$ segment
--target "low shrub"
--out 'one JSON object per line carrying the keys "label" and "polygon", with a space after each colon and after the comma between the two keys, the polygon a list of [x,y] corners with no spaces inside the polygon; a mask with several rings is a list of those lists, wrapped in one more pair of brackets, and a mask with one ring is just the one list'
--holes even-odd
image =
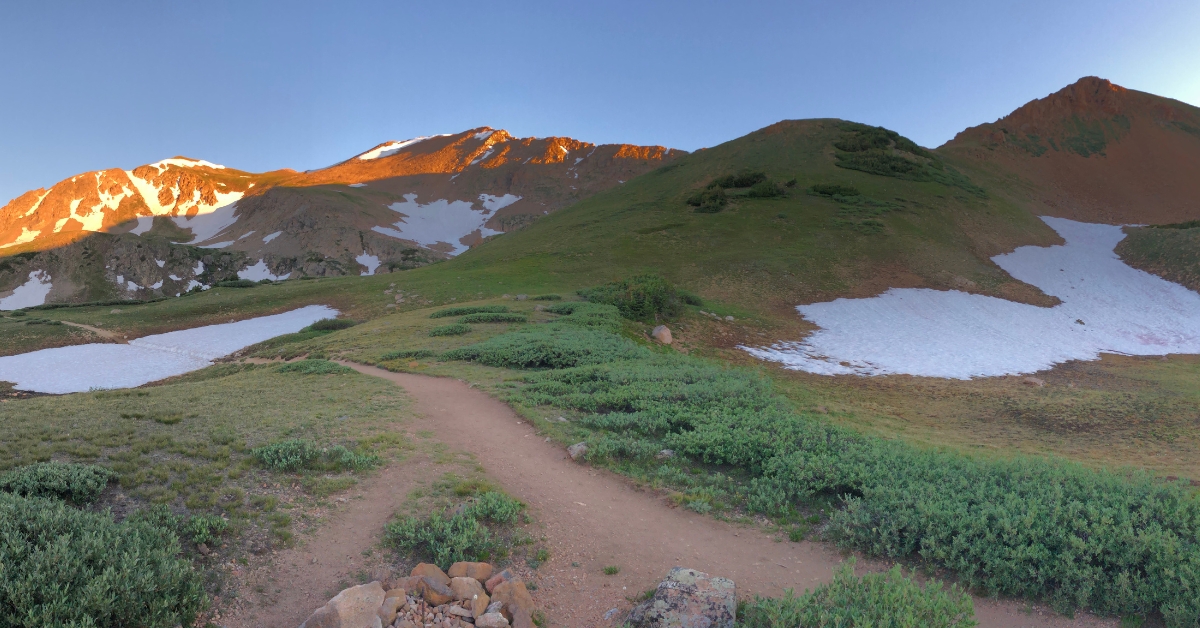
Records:
{"label": "low shrub", "polygon": [[94,465],[57,462],[42,462],[12,470],[0,477],[0,490],[26,497],[46,497],[67,500],[78,505],[90,504],[96,500],[105,488],[113,472],[107,468]]}
{"label": "low shrub", "polygon": [[462,335],[470,332],[472,328],[468,325],[463,323],[457,323],[448,325],[438,326],[430,330],[429,335],[433,337],[444,336]]}
{"label": "low shrub", "polygon": [[307,375],[326,375],[349,374],[355,372],[350,368],[325,359],[318,359],[310,358],[307,359],[286,363],[280,366],[276,370],[280,373],[297,373]]}
{"label": "low shrub", "polygon": [[0,626],[22,627],[69,626],[104,628],[135,626],[147,628],[168,628],[191,625],[206,603],[202,581],[188,560],[181,557],[178,537],[171,530],[137,520],[115,523],[109,514],[79,511],[59,501],[0,494],[0,560],[3,584],[0,588]]}
{"label": "low shrub", "polygon": [[561,295],[555,294],[544,294],[542,295],[538,295],[531,297],[531,300],[540,301],[558,301],[562,299]]}
{"label": "low shrub", "polygon": [[561,315],[555,322],[575,326],[606,331],[615,333],[621,330],[621,313],[614,305],[586,302],[568,302],[553,305],[545,308],[546,312]]}
{"label": "low shrub", "polygon": [[216,282],[212,287],[235,288],[248,288],[255,287],[259,283],[254,281],[242,279],[236,280],[229,280]]}
{"label": "low shrub", "polygon": [[375,454],[367,452],[355,452],[342,445],[320,448],[310,441],[299,439],[294,439],[266,445],[252,450],[251,455],[263,466],[274,471],[287,472],[303,470],[337,471],[350,470],[360,471],[376,467],[382,462],[382,458]]}
{"label": "low shrub", "polygon": [[544,368],[563,368],[607,362],[614,360],[640,357],[645,350],[626,339],[607,332],[564,325],[547,324],[535,326],[500,335],[478,343],[443,353],[440,359],[472,361],[491,366],[521,369]]}
{"label": "low shrub", "polygon": [[357,322],[349,319],[335,319],[325,318],[317,321],[300,331],[300,333],[311,331],[323,331],[328,332],[346,329],[357,325]]}
{"label": "low shrub", "polygon": [[22,317],[27,315],[27,312],[26,312],[22,310],[15,310],[11,312],[10,311],[10,316],[15,317]]}
{"label": "low shrub", "polygon": [[379,358],[380,361],[387,361],[401,359],[411,359],[428,358],[436,356],[436,352],[430,350],[423,349],[419,350],[405,350],[389,352]]}
{"label": "low shrub", "polygon": [[860,191],[853,186],[837,184],[816,184],[811,186],[810,190],[814,195],[830,197],[835,196],[842,196],[847,197],[860,195]]}
{"label": "low shrub", "polygon": [[460,319],[460,323],[523,323],[529,321],[525,315],[516,313],[477,313],[464,316]]}
{"label": "low shrub", "polygon": [[424,519],[408,516],[389,523],[384,528],[387,541],[401,551],[431,558],[433,563],[446,568],[453,562],[486,560],[498,544],[497,538],[484,522],[500,526],[507,526],[517,522],[525,508],[524,504],[499,491],[487,491],[480,494],[471,502],[454,514],[436,513]]}
{"label": "low shrub", "polygon": [[954,586],[947,591],[935,580],[923,587],[903,575],[898,566],[886,573],[867,574],[860,578],[854,576],[852,559],[838,568],[833,581],[797,597],[792,590],[787,590],[784,598],[756,598],[740,603],[737,611],[738,625],[745,628],[846,628],[886,626],[934,628],[968,628],[976,626],[973,604],[970,595]]}
{"label": "low shrub", "polygon": [[751,186],[748,192],[748,196],[754,198],[770,198],[784,195],[785,191],[782,186],[770,180],[763,180]]}
{"label": "low shrub", "polygon": [[735,174],[731,174],[720,177],[714,180],[708,184],[707,188],[749,188],[768,179],[767,175],[764,172],[747,169]]}
{"label": "low shrub", "polygon": [[502,313],[510,311],[507,306],[499,305],[494,305],[490,306],[461,306],[448,308],[433,312],[429,318],[440,318],[483,313]]}
{"label": "low shrub", "polygon": [[186,537],[196,544],[211,544],[228,529],[228,521],[216,515],[206,514],[208,515],[192,515],[183,526]]}
{"label": "low shrub", "polygon": [[723,188],[719,187],[701,189],[689,197],[686,201],[688,205],[695,207],[695,211],[699,213],[717,213],[727,204],[728,198]]}
{"label": "low shrub", "polygon": [[655,322],[660,318],[673,318],[682,312],[682,303],[678,291],[667,281],[658,275],[647,274],[579,291],[580,296],[591,302],[609,304],[617,307],[622,317],[649,323]]}

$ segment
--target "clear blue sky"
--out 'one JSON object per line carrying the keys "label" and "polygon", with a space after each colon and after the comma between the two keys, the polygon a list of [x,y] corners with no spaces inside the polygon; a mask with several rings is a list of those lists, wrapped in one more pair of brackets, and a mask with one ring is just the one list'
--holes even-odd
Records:
{"label": "clear blue sky", "polygon": [[660,144],[689,150],[718,144],[784,118],[838,117],[887,126],[927,146],[938,146],[964,127],[991,120],[1088,74],[1200,106],[1200,2],[1185,0],[822,2],[450,2],[120,2],[108,2],[6,2],[0,9],[0,202],[87,170],[137,165],[180,154],[256,171],[285,167],[309,169],[334,163],[383,141],[490,125],[522,136],[568,135],[585,141]]}

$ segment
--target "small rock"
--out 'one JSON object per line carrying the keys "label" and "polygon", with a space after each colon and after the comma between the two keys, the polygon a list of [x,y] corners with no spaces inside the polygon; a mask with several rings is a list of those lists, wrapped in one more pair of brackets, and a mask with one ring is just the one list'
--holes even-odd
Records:
{"label": "small rock", "polygon": [[382,628],[382,621],[377,612],[384,600],[384,594],[382,586],[378,581],[343,590],[324,606],[317,609],[299,628],[339,628],[343,627]]}
{"label": "small rock", "polygon": [[495,588],[502,583],[515,579],[515,575],[510,570],[506,569],[505,570],[492,576],[485,584],[488,593],[493,594]]}
{"label": "small rock", "polygon": [[446,585],[429,576],[423,576],[420,585],[420,591],[424,600],[431,605],[436,606],[440,606],[446,604],[454,599],[453,591]]}
{"label": "small rock", "polygon": [[447,611],[451,615],[459,617],[473,617],[473,613],[469,610],[460,606],[456,605],[451,605]]}
{"label": "small rock", "polygon": [[385,599],[394,597],[399,599],[402,604],[406,603],[407,597],[406,589],[402,588],[390,588],[385,593]]}
{"label": "small rock", "polygon": [[567,452],[573,460],[577,460],[588,451],[588,447],[586,443],[581,442],[570,446],[567,448]]}
{"label": "small rock", "polygon": [[417,624],[411,620],[406,618],[401,620],[396,624],[396,628],[418,628]]}
{"label": "small rock", "polygon": [[450,578],[462,577],[473,578],[482,583],[486,582],[491,576],[494,569],[491,564],[484,562],[457,562],[452,565],[447,573]]}
{"label": "small rock", "polygon": [[499,613],[504,605],[500,602],[496,601],[490,603],[485,609],[485,613]]}
{"label": "small rock", "polygon": [[207,545],[203,543],[199,543],[197,546],[197,551],[204,556],[208,556],[211,552]]}
{"label": "small rock", "polygon": [[735,585],[733,581],[690,569],[675,567],[657,588],[652,598],[634,608],[629,615],[629,624],[638,628],[681,626],[716,628],[734,628],[737,602]]}
{"label": "small rock", "polygon": [[662,344],[669,345],[673,342],[672,332],[666,325],[659,325],[652,330],[651,337]]}
{"label": "small rock", "polygon": [[675,452],[670,449],[662,449],[655,457],[660,460],[673,458],[675,456]]}
{"label": "small rock", "polygon": [[505,617],[499,613],[487,613],[475,619],[475,624],[476,628],[507,628],[510,624]]}
{"label": "small rock", "polygon": [[516,295],[516,300],[520,301],[524,301],[528,299],[528,295],[524,294],[520,294]]}
{"label": "small rock", "polygon": [[470,600],[480,594],[485,594],[483,587],[477,579],[470,577],[454,577],[451,581],[450,588],[453,593],[455,600]]}
{"label": "small rock", "polygon": [[378,610],[378,614],[383,624],[388,625],[392,624],[395,620],[399,609],[404,603],[404,597],[395,597],[387,596],[384,600],[382,604]]}
{"label": "small rock", "polygon": [[1039,378],[1030,376],[1023,379],[1023,383],[1030,386],[1043,387],[1045,386],[1045,381]]}
{"label": "small rock", "polygon": [[611,620],[613,616],[617,614],[620,610],[619,607],[614,607],[606,612],[604,615],[604,619],[607,621]]}
{"label": "small rock", "polygon": [[730,316],[728,315],[724,317],[724,320],[729,321],[731,322],[735,320],[733,316]]}
{"label": "small rock", "polygon": [[410,575],[417,577],[429,577],[440,584],[448,586],[450,583],[450,577],[437,566],[429,563],[419,563],[412,571]]}
{"label": "small rock", "polygon": [[416,595],[416,590],[419,584],[421,578],[420,576],[397,577],[389,581],[388,589],[401,589],[409,593]]}

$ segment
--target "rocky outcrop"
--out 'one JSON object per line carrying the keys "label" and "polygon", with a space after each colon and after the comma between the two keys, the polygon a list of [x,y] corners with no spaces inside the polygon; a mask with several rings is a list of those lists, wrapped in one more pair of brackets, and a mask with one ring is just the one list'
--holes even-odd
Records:
{"label": "rocky outcrop", "polygon": [[637,628],[733,628],[735,624],[737,605],[734,581],[725,578],[717,577],[692,569],[677,567],[659,585],[651,598],[633,609],[629,617],[629,624]]}

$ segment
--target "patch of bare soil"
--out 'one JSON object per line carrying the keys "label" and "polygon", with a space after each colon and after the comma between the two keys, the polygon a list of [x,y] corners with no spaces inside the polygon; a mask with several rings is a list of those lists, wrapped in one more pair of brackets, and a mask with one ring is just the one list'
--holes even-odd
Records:
{"label": "patch of bare soil", "polygon": [[[527,503],[552,555],[537,571],[535,601],[547,614],[550,626],[604,626],[609,609],[629,610],[633,598],[656,585],[673,566],[684,565],[735,580],[740,596],[779,596],[787,587],[800,591],[830,580],[842,556],[821,543],[783,541],[755,528],[722,522],[690,511],[670,507],[664,497],[638,489],[622,477],[573,462],[559,445],[549,442],[506,405],[461,381],[385,371],[377,368],[346,363],[360,372],[386,379],[402,386],[413,396],[419,417],[412,428],[432,430],[441,442],[474,455],[487,474],[506,491]],[[1080,613],[1076,619],[1063,618],[1039,606],[1017,601],[999,601],[977,598],[976,612],[981,626],[1117,626],[1117,622]],[[350,514],[369,500],[351,504],[346,515],[356,522],[365,521]],[[321,551],[323,541],[315,539],[306,545],[309,552]],[[403,500],[403,492],[389,492],[394,507]],[[886,564],[860,561],[867,569],[882,569]],[[617,574],[605,575],[605,567],[619,567]]]}

